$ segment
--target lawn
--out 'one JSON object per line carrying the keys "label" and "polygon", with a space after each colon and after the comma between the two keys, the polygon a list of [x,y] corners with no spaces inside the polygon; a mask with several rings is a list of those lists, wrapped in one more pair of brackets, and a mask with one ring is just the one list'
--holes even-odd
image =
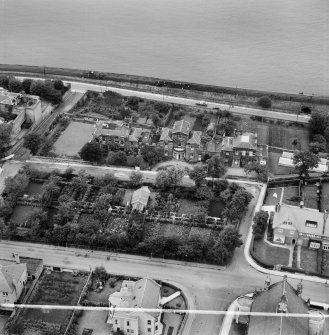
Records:
{"label": "lawn", "polygon": [[323,210],[328,209],[329,211],[329,182],[324,182],[322,185],[321,202],[321,211],[325,211]]}
{"label": "lawn", "polygon": [[[51,305],[76,305],[83,287],[87,278],[87,273],[82,276],[75,277],[69,272],[53,272],[45,271],[40,278],[40,283],[34,296],[30,304]],[[70,314],[70,310],[59,310],[37,309],[29,309],[24,311],[21,317],[24,320],[40,320],[54,324],[58,324],[62,326],[62,330],[65,329],[66,325],[69,320]]]}
{"label": "lawn", "polygon": [[92,139],[92,135],[95,128],[94,124],[78,122],[71,122],[70,124],[59,138],[54,145],[54,150],[56,154],[61,155],[73,156],[77,155],[83,146]]}
{"label": "lawn", "polygon": [[35,212],[41,209],[37,207],[36,207],[20,205],[17,205],[14,209],[12,214],[9,220],[19,226],[24,226],[25,222],[31,213]]}
{"label": "lawn", "polygon": [[318,209],[317,194],[317,189],[318,189],[316,185],[305,185],[307,186],[303,186],[302,190],[304,201],[304,206],[308,208]]}
{"label": "lawn", "polygon": [[196,118],[196,119],[192,128],[192,131],[203,131],[204,129],[203,125],[202,124],[202,119],[200,118]]}
{"label": "lawn", "polygon": [[225,207],[225,205],[224,201],[219,198],[215,198],[211,200],[210,199],[208,210],[208,215],[212,217],[216,217],[220,218],[223,211]]}
{"label": "lawn", "polygon": [[268,156],[268,166],[269,172],[275,175],[286,175],[293,174],[295,173],[294,169],[295,168],[282,166],[277,163],[279,163],[279,159],[282,155],[282,153],[269,151]]}
{"label": "lawn", "polygon": [[201,205],[202,204],[195,201],[194,201],[187,199],[180,199],[179,202],[180,202],[180,206],[177,213],[177,216],[181,216],[182,214],[193,215],[197,215],[201,214],[207,210]]}
{"label": "lawn", "polygon": [[196,237],[200,237],[203,241],[207,241],[210,237],[211,233],[211,229],[198,227],[191,227],[190,234],[189,233],[189,238],[196,236]]}
{"label": "lawn", "polygon": [[268,188],[267,191],[267,195],[264,202],[264,205],[270,206],[274,206],[278,204],[280,201],[281,196],[282,192],[282,187],[277,187],[279,188]]}
{"label": "lawn", "polygon": [[[309,140],[309,132],[307,128],[303,128],[294,126],[280,125],[274,123],[265,123],[257,121],[254,121],[247,117],[242,116],[240,121],[238,125],[238,129],[247,132],[258,132],[258,143],[290,150],[308,150]],[[297,139],[297,143],[296,147],[292,146],[293,139]]]}
{"label": "lawn", "polygon": [[323,251],[323,259],[324,269],[323,273],[324,275],[329,276],[329,252],[327,251]]}
{"label": "lawn", "polygon": [[26,195],[27,194],[30,196],[41,194],[41,190],[43,185],[42,183],[34,183],[32,182],[31,184],[30,182],[26,191]]}
{"label": "lawn", "polygon": [[84,311],[82,315],[78,320],[78,324],[77,328],[78,330],[77,334],[82,335],[83,331],[85,328],[93,330],[92,335],[99,335],[110,334],[110,327],[108,323],[107,322],[108,316],[108,312],[106,311],[94,311],[90,310],[92,311]]}
{"label": "lawn", "polygon": [[267,263],[275,265],[279,264],[288,266],[289,261],[289,256],[290,252],[287,248],[277,247],[270,245],[262,240],[255,240],[254,243],[254,251],[256,255],[260,259]]}
{"label": "lawn", "polygon": [[305,271],[312,272],[317,272],[317,250],[314,250],[305,248],[301,248],[301,253],[300,257],[301,261],[301,269],[302,267]]}
{"label": "lawn", "polygon": [[298,206],[299,205],[298,194],[298,186],[290,186],[284,188],[284,192],[282,202],[289,205],[294,205]]}
{"label": "lawn", "polygon": [[[118,280],[114,277],[112,277],[112,278],[106,281],[104,285],[104,289],[100,292],[97,292],[96,289],[97,282],[96,278],[93,278],[92,283],[92,290],[89,290],[86,299],[92,302],[97,303],[102,303],[107,304],[108,302],[109,296],[115,292],[116,292],[120,291],[122,283],[122,280]],[[114,285],[109,285],[113,282]]]}

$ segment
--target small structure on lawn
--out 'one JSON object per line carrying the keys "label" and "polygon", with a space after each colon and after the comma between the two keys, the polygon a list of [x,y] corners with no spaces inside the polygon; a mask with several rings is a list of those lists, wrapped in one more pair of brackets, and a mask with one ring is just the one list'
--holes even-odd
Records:
{"label": "small structure on lawn", "polygon": [[133,192],[131,201],[132,209],[134,210],[143,211],[146,206],[147,206],[150,195],[151,192],[147,186],[144,186]]}

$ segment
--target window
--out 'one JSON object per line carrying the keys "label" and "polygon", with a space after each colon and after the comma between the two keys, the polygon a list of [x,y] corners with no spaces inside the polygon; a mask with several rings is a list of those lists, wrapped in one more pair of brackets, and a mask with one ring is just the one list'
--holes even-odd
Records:
{"label": "window", "polygon": [[282,222],[284,223],[282,224],[287,225],[292,225],[292,222],[287,220]]}
{"label": "window", "polygon": [[131,333],[134,333],[134,330],[131,330]]}
{"label": "window", "polygon": [[253,156],[253,152],[251,151],[249,151],[249,156]]}
{"label": "window", "polygon": [[151,328],[147,328],[147,331],[150,332],[151,332]]}
{"label": "window", "polygon": [[8,293],[7,292],[3,292],[3,296],[8,296]]}
{"label": "window", "polygon": [[191,160],[192,159],[194,158],[194,154],[192,152],[190,155]]}
{"label": "window", "polygon": [[294,231],[292,229],[290,232],[290,235],[294,235]]}
{"label": "window", "polygon": [[158,329],[158,325],[156,325],[155,328],[156,332]]}
{"label": "window", "polygon": [[149,325],[151,325],[151,320],[148,320],[147,323]]}
{"label": "window", "polygon": [[194,147],[191,147],[191,151],[194,151]]}
{"label": "window", "polygon": [[306,224],[305,222],[306,227],[315,228],[317,228],[317,222],[308,220],[306,220]]}
{"label": "window", "polygon": [[131,330],[127,329],[127,333],[131,332],[129,331]]}
{"label": "window", "polygon": [[322,250],[329,250],[329,245],[328,244],[324,244],[322,248],[324,249]]}
{"label": "window", "polygon": [[127,322],[127,326],[131,325],[130,324],[128,320]]}
{"label": "window", "polygon": [[116,318],[115,323],[116,324],[118,324],[118,320]]}

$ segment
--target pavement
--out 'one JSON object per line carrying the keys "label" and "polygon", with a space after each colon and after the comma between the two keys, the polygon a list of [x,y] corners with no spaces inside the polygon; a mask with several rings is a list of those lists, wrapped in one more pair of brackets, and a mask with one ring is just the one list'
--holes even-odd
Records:
{"label": "pavement", "polygon": [[[71,85],[71,90],[77,92],[84,93],[88,90],[102,92],[109,90],[122,94],[124,96],[135,96],[147,99],[191,106],[196,106],[199,100],[180,97],[172,96],[156,93],[139,91],[108,86],[109,85],[101,85],[71,81],[64,81],[65,84],[70,83]],[[229,110],[233,113],[247,115],[254,115],[274,119],[278,119],[292,122],[307,123],[309,122],[310,117],[306,115],[299,115],[253,108],[238,106],[232,106],[228,104],[223,104],[206,101],[207,105],[206,107],[202,106],[198,107],[205,110],[217,108]],[[17,76],[17,78],[23,79],[32,77]],[[37,80],[41,78],[33,78]]]}

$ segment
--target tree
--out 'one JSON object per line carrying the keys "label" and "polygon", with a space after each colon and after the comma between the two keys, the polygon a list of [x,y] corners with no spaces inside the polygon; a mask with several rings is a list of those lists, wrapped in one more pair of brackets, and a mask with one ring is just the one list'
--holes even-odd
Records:
{"label": "tree", "polygon": [[0,239],[1,241],[2,237],[6,230],[6,226],[4,221],[3,218],[0,217]]}
{"label": "tree", "polygon": [[252,161],[245,165],[245,166],[244,170],[246,174],[253,172],[257,173],[257,178],[259,181],[266,182],[268,178],[268,174],[266,165],[261,165],[259,161]]}
{"label": "tree", "polygon": [[320,152],[325,152],[327,148],[326,145],[326,143],[315,142],[311,142],[309,145],[309,149],[312,153],[317,154]]}
{"label": "tree", "polygon": [[24,79],[22,83],[22,87],[23,91],[27,94],[30,94],[30,89],[33,82],[33,80],[31,79]]}
{"label": "tree", "polygon": [[0,124],[0,158],[4,157],[10,145],[10,140],[12,128],[12,125],[11,125],[4,123],[2,124]]}
{"label": "tree", "polygon": [[213,194],[209,188],[209,187],[203,184],[195,188],[195,193],[194,191],[193,196],[195,199],[202,200],[211,200],[209,199],[213,198]]}
{"label": "tree", "polygon": [[33,155],[35,155],[38,151],[43,141],[42,137],[38,134],[36,133],[31,133],[27,135],[24,140],[24,147],[30,150]]}
{"label": "tree", "polygon": [[158,172],[156,177],[155,184],[157,188],[164,189],[168,188],[170,185],[170,180],[168,174],[166,170],[162,170]]}
{"label": "tree", "polygon": [[141,172],[139,171],[132,171],[130,175],[130,182],[132,186],[140,186],[142,184],[143,176]]}
{"label": "tree", "polygon": [[293,160],[294,166],[295,164],[295,170],[298,172],[300,177],[309,177],[309,171],[314,168],[318,167],[319,161],[320,161],[319,157],[315,154],[311,152],[309,152],[303,151],[305,152],[300,152],[295,154]]}
{"label": "tree", "polygon": [[260,107],[268,109],[269,108],[272,106],[272,103],[271,99],[267,96],[263,96],[259,98],[257,102]]}
{"label": "tree", "polygon": [[252,227],[255,239],[261,239],[264,235],[266,228],[266,227],[268,220],[269,217],[268,212],[264,211],[260,210],[262,211],[257,212],[254,217],[253,219],[254,223]]}
{"label": "tree", "polygon": [[165,156],[164,155],[164,149],[160,147],[150,146],[144,146],[141,150],[141,155],[146,162],[151,166],[152,166],[161,161],[162,161]]}
{"label": "tree", "polygon": [[61,80],[54,80],[53,82],[53,86],[56,90],[61,91],[63,91],[65,87],[63,81]]}
{"label": "tree", "polygon": [[191,170],[189,172],[189,177],[193,180],[194,180],[196,187],[198,187],[203,184],[205,183],[205,179],[207,175],[207,172],[205,168],[201,166],[196,166]]}
{"label": "tree", "polygon": [[163,114],[167,114],[170,109],[171,105],[167,103],[163,102],[155,102],[154,107],[159,113]]}
{"label": "tree", "polygon": [[108,165],[114,165],[125,166],[127,163],[127,156],[124,151],[120,151],[116,152],[109,152],[108,156],[106,161]]}
{"label": "tree", "polygon": [[61,190],[59,186],[60,180],[61,178],[57,176],[52,176],[48,179],[50,180],[42,186],[41,201],[43,208],[50,207],[52,203],[59,195]]}
{"label": "tree", "polygon": [[226,119],[226,120],[220,122],[217,127],[217,133],[223,135],[225,134],[225,136],[232,136],[234,133],[235,128],[236,130],[236,126],[237,126],[235,121],[230,119]]}
{"label": "tree", "polygon": [[218,156],[213,156],[212,158],[208,160],[208,171],[209,175],[213,178],[213,183],[211,184],[214,184],[214,178],[219,178],[226,174],[227,169],[223,160]]}
{"label": "tree", "polygon": [[11,92],[18,93],[22,91],[23,89],[22,82],[19,80],[14,78],[10,78],[9,83],[8,90]]}
{"label": "tree", "polygon": [[184,175],[184,170],[181,169],[177,167],[171,167],[171,168],[164,170],[159,171],[157,174],[156,178],[155,183],[158,188],[165,189],[170,187],[174,187],[178,185],[181,182]]}
{"label": "tree", "polygon": [[81,150],[80,153],[81,158],[84,160],[92,162],[98,162],[102,159],[103,153],[102,148],[101,150],[100,145],[95,142],[89,142],[84,145]]}
{"label": "tree", "polygon": [[98,267],[96,267],[94,271],[94,273],[98,280],[105,281],[107,280],[108,276],[108,275],[104,267],[102,266]]}
{"label": "tree", "polygon": [[3,89],[8,89],[9,87],[9,78],[8,76],[0,75],[0,87],[5,88]]}
{"label": "tree", "polygon": [[309,127],[311,135],[315,134],[319,134],[323,135],[324,131],[329,124],[329,118],[327,114],[328,113],[317,111],[312,111],[311,117],[309,121]]}

